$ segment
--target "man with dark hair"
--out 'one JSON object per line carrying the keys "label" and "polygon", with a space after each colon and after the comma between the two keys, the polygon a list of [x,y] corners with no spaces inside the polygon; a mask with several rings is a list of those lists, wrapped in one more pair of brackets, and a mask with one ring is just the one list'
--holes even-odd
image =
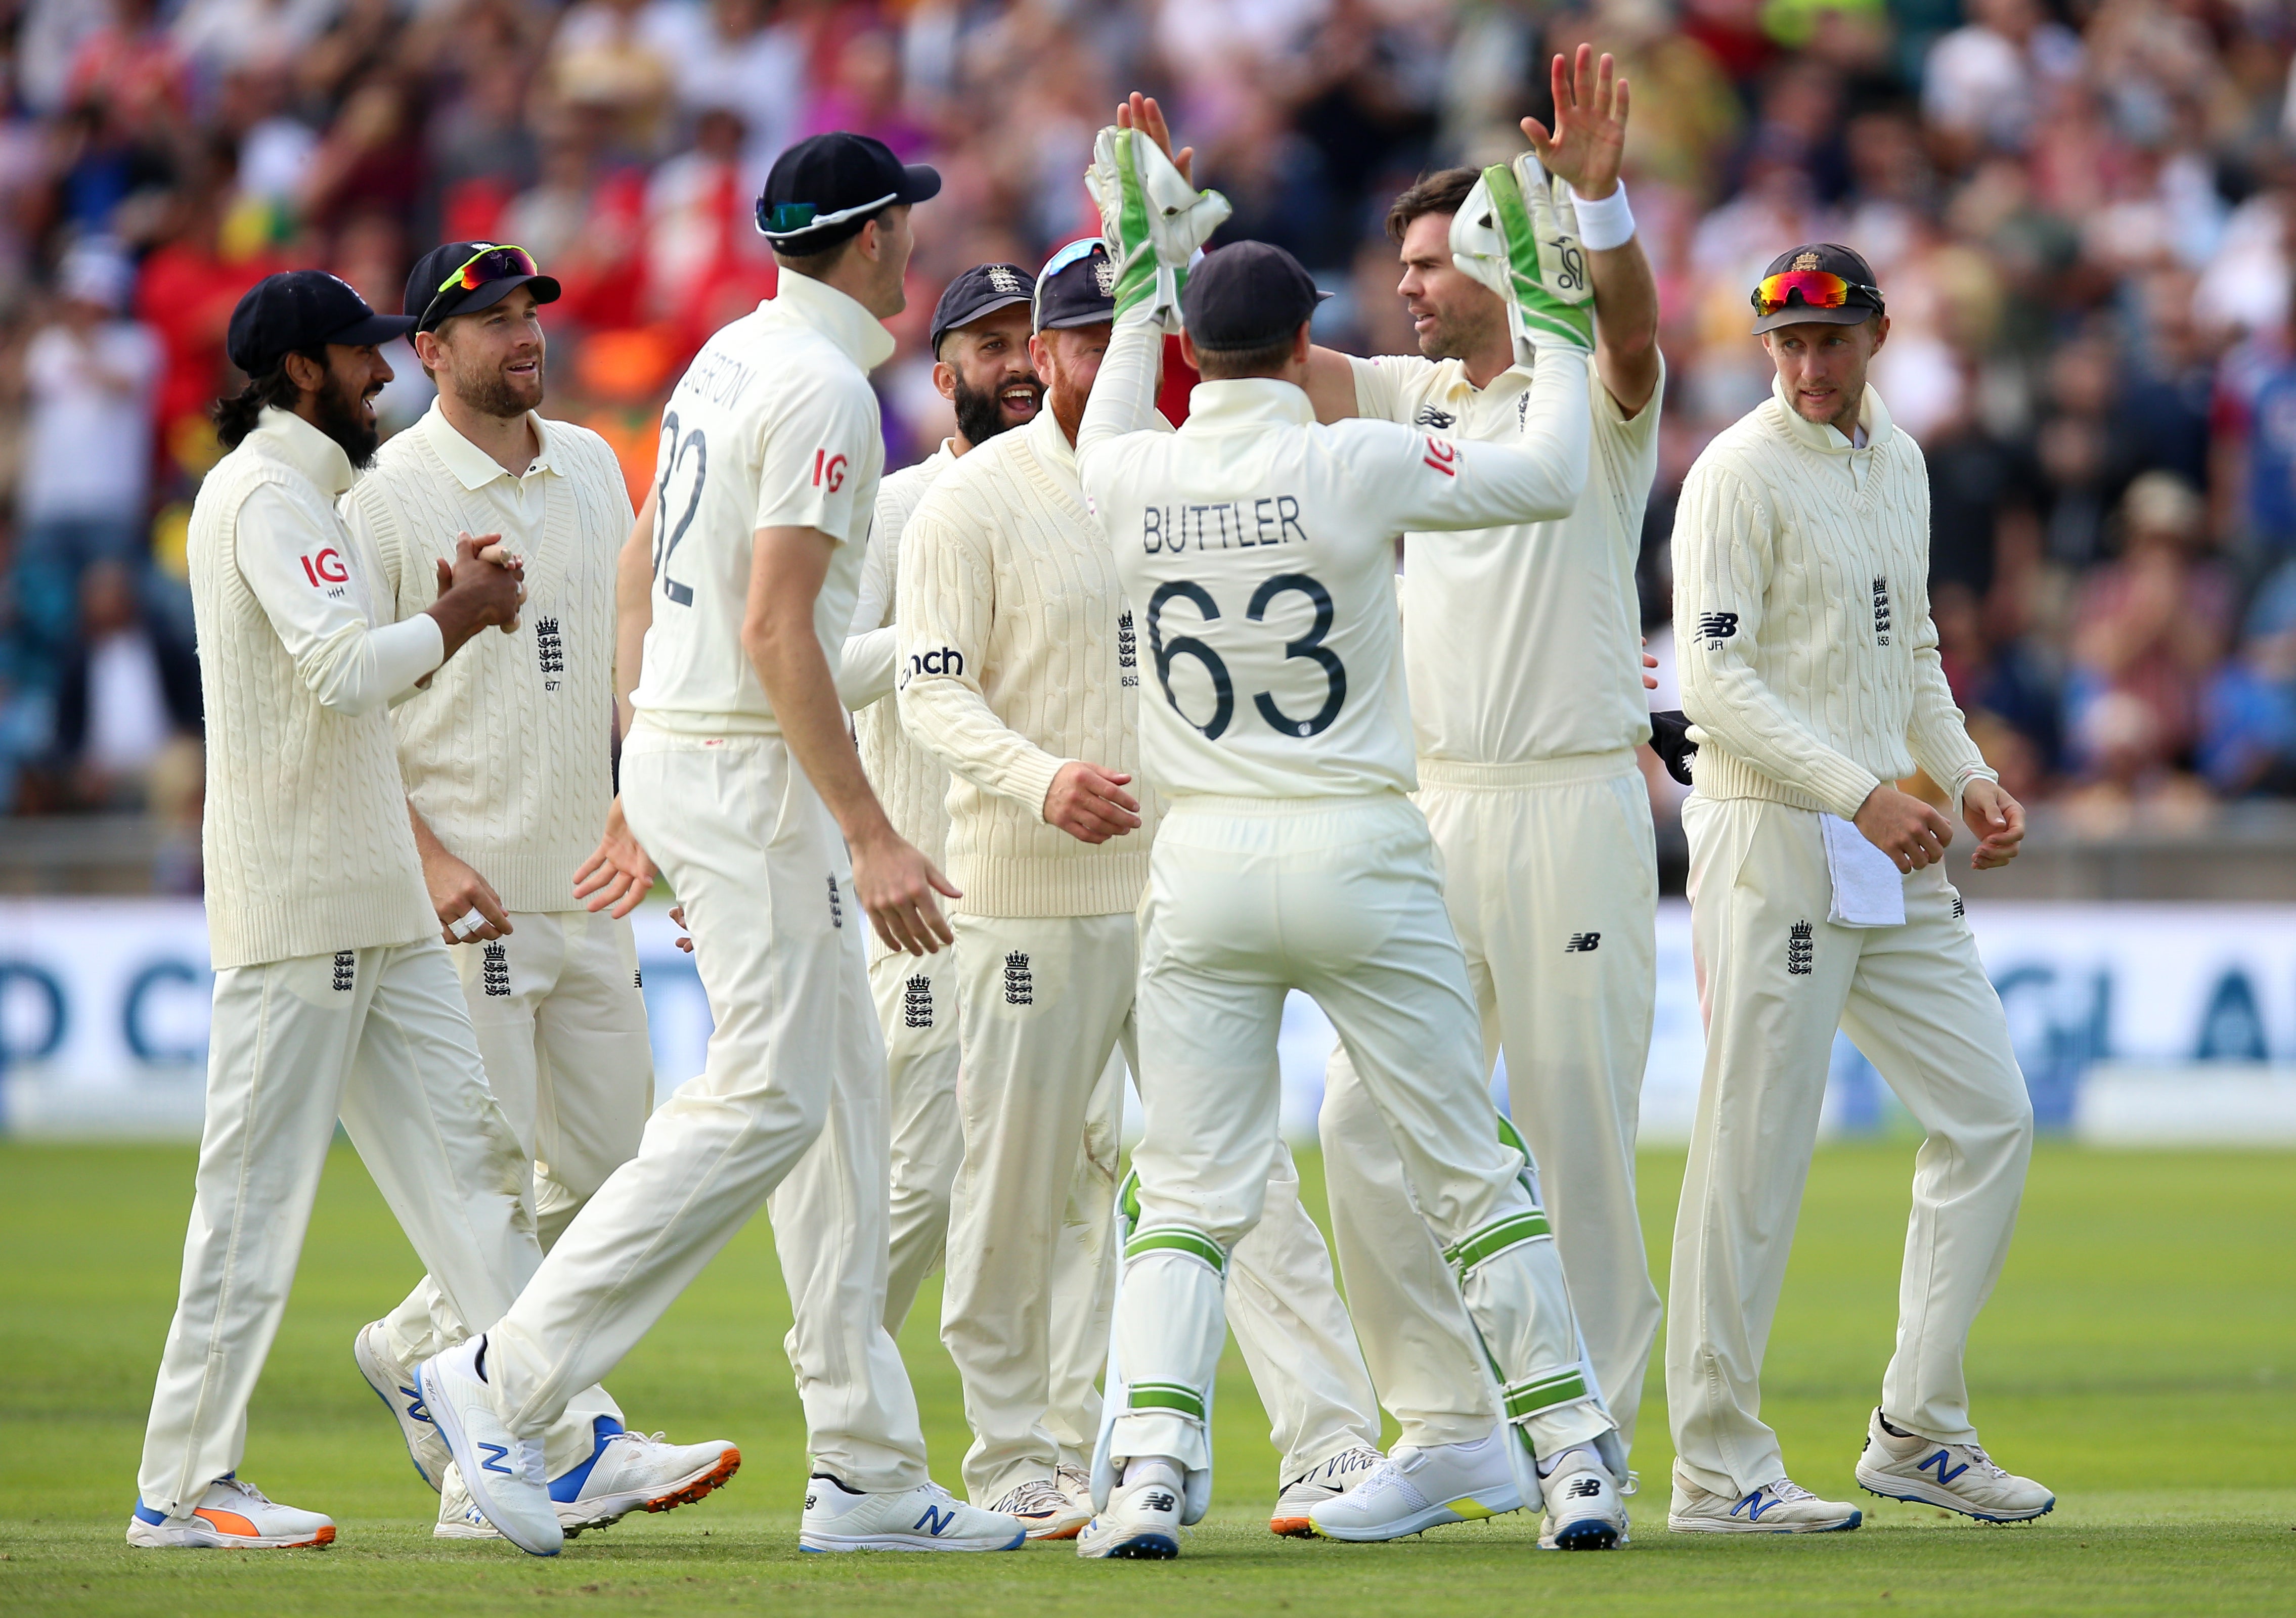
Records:
{"label": "man with dark hair", "polygon": [[[1446,903],[1467,958],[1488,1057],[1505,1051],[1509,1110],[1539,1171],[1595,1377],[1628,1447],[1660,1310],[1644,1253],[1634,1186],[1636,1124],[1654,1005],[1657,881],[1648,792],[1636,759],[1648,727],[1635,578],[1644,505],[1654,473],[1662,380],[1656,289],[1619,179],[1629,92],[1608,57],[1582,45],[1574,62],[1553,59],[1556,130],[1523,120],[1540,169],[1561,184],[1583,239],[1595,322],[1593,354],[1562,359],[1587,370],[1588,484],[1574,510],[1551,520],[1405,536],[1403,631],[1422,807],[1443,856]],[[1483,1356],[1437,1248],[1408,1206],[1397,1148],[1343,1046],[1332,1056],[1320,1120],[1338,1254],[1374,1381],[1403,1430],[1390,1475],[1323,1512],[1325,1531],[1378,1539],[1453,1519],[1435,1478],[1477,1455],[1501,1417],[1482,1372]],[[1456,168],[1426,176],[1398,196],[1387,215],[1421,354],[1363,360],[1317,349],[1308,386],[1322,421],[1360,415],[1414,424],[1446,441],[1513,443],[1523,431],[1533,375],[1510,342],[1505,300],[1454,263],[1452,228],[1482,176]],[[1542,1538],[1551,1545],[1568,1524],[1550,1512]],[[1406,1326],[1425,1316],[1447,1328],[1431,1335]]]}
{"label": "man with dark hair", "polygon": [[511,1308],[485,1332],[418,1367],[418,1385],[482,1514],[523,1550],[555,1555],[563,1535],[545,1484],[540,1439],[575,1393],[616,1364],[758,1206],[768,1204],[796,1320],[788,1342],[815,1454],[800,1539],[807,1549],[992,1550],[1021,1546],[1021,1524],[951,1500],[931,1482],[914,1394],[883,1319],[888,1235],[886,1068],[853,903],[891,944],[928,954],[951,937],[935,895],[956,890],[887,820],[853,750],[834,675],[853,610],[884,449],[868,373],[895,346],[881,322],[903,309],[912,206],[939,192],[934,169],[902,164],[880,141],[840,131],[800,142],[775,160],[756,213],[783,268],[776,296],[708,341],[666,404],[657,478],[633,534],[652,535],[644,593],[622,611],[649,623],[620,776],[627,822],[598,852],[609,877],[592,902],[617,901],[659,866],[681,902],[715,1024],[706,1069],[653,1113],[639,1149],[585,1205]]}
{"label": "man with dark hair", "polygon": [[1971,740],[1941,667],[1929,599],[1931,495],[1923,456],[1866,380],[1890,326],[1871,266],[1847,246],[1813,242],[1778,256],[1753,292],[1754,327],[1775,368],[1772,396],[1710,443],[1686,477],[1674,530],[1675,618],[1694,786],[1682,813],[1689,841],[1693,943],[1708,1032],[1702,1085],[1675,1230],[1666,1368],[1675,1450],[1669,1528],[1701,1532],[1833,1532],[1859,1525],[1856,1507],[1819,1498],[1788,1477],[1776,1434],[1760,1419],[1759,1372],[1784,1278],[1837,1029],[1849,1034],[1923,1126],[1901,1278],[1898,1335],[1855,1474],[1867,1491],[1997,1522],[2034,1518],[2054,1507],[2048,1489],[2001,1469],[1977,1442],[1964,1370],[1968,1333],[2005,1263],[2030,1156],[2033,1114],[2000,1004],[1941,860],[1954,830],[1945,814],[1893,784],[1919,768],[1945,791],[1977,840],[1972,868],[1998,868],[2017,855],[2025,816]]}
{"label": "man with dark hair", "polygon": [[[593,432],[541,416],[546,346],[537,310],[559,291],[521,248],[455,241],[425,253],[409,275],[405,301],[416,354],[439,389],[430,412],[380,450],[374,469],[342,501],[344,519],[376,558],[388,609],[402,620],[424,609],[434,564],[456,530],[499,533],[506,548],[532,564],[532,591],[515,633],[487,638],[437,676],[426,698],[393,713],[410,818],[437,923],[455,960],[493,1091],[530,1162],[524,1190],[545,1251],[614,1169],[634,1154],[653,1099],[654,1077],[634,938],[627,917],[585,911],[578,885],[608,814],[616,556],[633,523],[627,487],[612,450]],[[579,1393],[545,1438],[545,1469],[562,1524],[570,1533],[608,1525],[634,1510],[663,1510],[707,1495],[741,1464],[731,1442],[672,1445],[624,1428],[621,1410],[602,1387]],[[492,1538],[415,1391],[412,1367],[470,1332],[428,1277],[389,1314],[358,1331],[354,1361],[398,1421],[419,1474],[440,1491],[438,1538]]]}
{"label": "man with dark hair", "polygon": [[447,1303],[465,1319],[491,1320],[524,1284],[539,1258],[531,1218],[518,1198],[521,1148],[489,1091],[467,1010],[425,895],[386,705],[407,696],[487,625],[512,624],[523,597],[519,568],[480,557],[491,536],[463,535],[429,574],[433,598],[421,614],[390,623],[373,560],[333,508],[378,443],[371,401],[392,374],[376,350],[413,322],[375,315],[351,287],[308,269],[269,276],[242,298],[228,324],[228,352],[250,382],[215,413],[228,453],[201,484],[191,519],[188,558],[207,719],[208,779],[203,849],[215,1000],[201,1148],[177,1304],[159,1370],[127,1539],[135,1547],[269,1547],[329,1543],[335,1531],[327,1516],[276,1504],[238,1476],[249,1401],[283,1314],[322,1168],[339,1118]]}

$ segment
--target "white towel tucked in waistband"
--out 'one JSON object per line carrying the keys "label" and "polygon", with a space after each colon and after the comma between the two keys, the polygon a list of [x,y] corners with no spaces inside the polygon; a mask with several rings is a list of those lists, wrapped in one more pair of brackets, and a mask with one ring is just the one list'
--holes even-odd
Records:
{"label": "white towel tucked in waistband", "polygon": [[1861,927],[1898,926],[1906,923],[1904,878],[1892,857],[1866,839],[1850,821],[1832,814],[1823,814],[1819,819],[1833,894],[1829,921],[1837,925]]}

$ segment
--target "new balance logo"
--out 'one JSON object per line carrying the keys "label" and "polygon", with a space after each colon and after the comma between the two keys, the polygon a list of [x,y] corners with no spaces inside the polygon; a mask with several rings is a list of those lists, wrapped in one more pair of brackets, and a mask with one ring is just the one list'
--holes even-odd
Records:
{"label": "new balance logo", "polygon": [[349,992],[354,989],[356,979],[356,952],[346,950],[334,953],[332,965],[332,987],[334,992]]}
{"label": "new balance logo", "polygon": [[494,997],[506,997],[512,993],[506,957],[506,947],[499,941],[488,941],[483,945],[482,978],[484,994]]}
{"label": "new balance logo", "polygon": [[1594,952],[1599,946],[1601,934],[1597,932],[1582,932],[1571,935],[1565,946],[1566,952]]}
{"label": "new balance logo", "polygon": [[1158,1513],[1172,1512],[1177,1504],[1176,1498],[1167,1491],[1159,1490],[1144,1496],[1142,1505],[1147,1510]]}
{"label": "new balance logo", "polygon": [[425,1422],[431,1421],[425,1403],[417,1389],[402,1385],[399,1390],[407,1399],[406,1414],[410,1419]]}
{"label": "new balance logo", "polygon": [[1716,642],[1734,637],[1738,628],[1740,616],[1734,612],[1718,611],[1702,614],[1698,622],[1698,639]]}
{"label": "new balance logo", "polygon": [[1033,1005],[1033,984],[1029,956],[1026,952],[1010,952],[1004,958],[1004,999],[1008,1005],[1029,1006]]}
{"label": "new balance logo", "polygon": [[1758,1521],[1763,1513],[1777,1503],[1777,1497],[1764,1498],[1764,1491],[1758,1489],[1742,1499],[1733,1508],[1730,1515],[1735,1516],[1742,1510],[1745,1512],[1749,1521]]}
{"label": "new balance logo", "polygon": [[480,1442],[477,1447],[486,1452],[487,1458],[482,1461],[480,1469],[510,1476],[513,1470],[504,1463],[509,1447]]}
{"label": "new balance logo", "polygon": [[1566,1497],[1571,1499],[1590,1499],[1598,1497],[1602,1491],[1601,1481],[1591,1476],[1584,1476],[1573,1482],[1566,1491]]}
{"label": "new balance logo", "polygon": [[929,1505],[913,1527],[913,1532],[921,1530],[936,1538],[945,1532],[955,1521],[955,1508],[953,1504],[946,1508]]}
{"label": "new balance logo", "polygon": [[1965,917],[1965,908],[1964,899],[1956,894],[1951,903],[1951,915],[1958,920]]}
{"label": "new balance logo", "polygon": [[1967,1469],[1967,1462],[1948,1468],[1949,1452],[1941,1447],[1938,1451],[1920,1463],[1916,1467],[1916,1471],[1926,1471],[1934,1468],[1939,1484],[1949,1483]]}
{"label": "new balance logo", "polygon": [[1807,976],[1812,973],[1814,960],[1814,927],[1808,921],[1800,921],[1791,925],[1787,954],[1787,970],[1790,975]]}
{"label": "new balance logo", "polygon": [[1440,429],[1447,429],[1455,425],[1457,419],[1456,415],[1430,404],[1422,407],[1413,418],[1414,424]]}
{"label": "new balance logo", "polygon": [[931,1029],[934,1026],[932,987],[930,977],[920,974],[909,977],[904,985],[903,1008],[905,1026],[914,1029]]}

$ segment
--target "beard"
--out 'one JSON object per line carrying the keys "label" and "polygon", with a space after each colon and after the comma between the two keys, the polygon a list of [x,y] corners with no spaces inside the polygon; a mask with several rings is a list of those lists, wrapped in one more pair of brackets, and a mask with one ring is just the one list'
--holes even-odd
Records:
{"label": "beard", "polygon": [[468,377],[457,372],[454,379],[455,392],[469,407],[483,414],[502,419],[521,417],[541,402],[543,365],[539,358],[531,385],[515,384],[497,368]]}
{"label": "beard", "polygon": [[366,394],[351,390],[331,374],[328,386],[318,394],[316,403],[317,428],[343,450],[354,470],[364,471],[373,465],[380,445],[380,427],[366,407]]}
{"label": "beard", "polygon": [[990,390],[978,390],[970,387],[961,372],[957,374],[952,400],[957,430],[967,443],[976,447],[1016,425],[1005,418],[999,395],[1011,384],[1009,380]]}

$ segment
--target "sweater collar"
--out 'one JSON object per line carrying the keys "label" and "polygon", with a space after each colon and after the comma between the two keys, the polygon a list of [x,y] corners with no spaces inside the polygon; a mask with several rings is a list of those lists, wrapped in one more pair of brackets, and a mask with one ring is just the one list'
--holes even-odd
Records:
{"label": "sweater collar", "polygon": [[339,444],[296,413],[268,405],[260,412],[258,427],[248,434],[241,447],[254,445],[258,454],[286,465],[318,486],[331,500],[350,488],[356,476],[347,455]]}
{"label": "sweater collar", "polygon": [[[428,444],[466,490],[475,492],[498,478],[514,476],[466,437],[447,420],[436,399],[416,425]],[[535,412],[528,411],[525,418],[536,435],[539,448],[528,468],[529,473],[562,474],[554,459],[554,443],[548,423]]]}
{"label": "sweater collar", "polygon": [[1038,458],[1049,466],[1058,469],[1072,482],[1080,482],[1075,450],[1047,404],[1020,430],[1028,435],[1027,441]]}
{"label": "sweater collar", "polygon": [[[1830,423],[1813,423],[1800,414],[1788,396],[1782,380],[1774,375],[1772,392],[1782,411],[1789,434],[1805,446],[1822,454],[1849,454],[1857,448],[1850,439]],[[1890,439],[1895,429],[1878,392],[1868,383],[1860,404],[1859,423],[1866,430],[1866,450],[1878,450]]]}
{"label": "sweater collar", "polygon": [[811,277],[785,270],[781,274],[775,296],[760,306],[761,311],[772,311],[821,332],[865,372],[873,370],[893,354],[897,342],[882,323],[849,295]]}
{"label": "sweater collar", "polygon": [[1312,425],[1316,419],[1313,406],[1303,388],[1278,379],[1254,377],[1198,383],[1192,392],[1189,417],[1182,430],[1221,431],[1242,426],[1266,424]]}

